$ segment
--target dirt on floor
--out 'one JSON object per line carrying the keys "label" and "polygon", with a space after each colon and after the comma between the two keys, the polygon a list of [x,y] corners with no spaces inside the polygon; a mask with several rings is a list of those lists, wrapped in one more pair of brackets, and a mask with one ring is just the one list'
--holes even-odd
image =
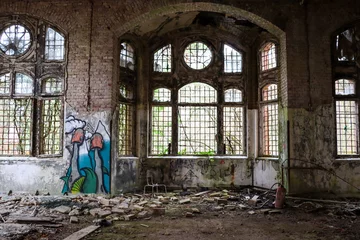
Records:
{"label": "dirt on floor", "polygon": [[[110,226],[104,226],[83,238],[90,240],[113,240],[117,239],[126,240],[138,240],[142,239],[155,240],[184,240],[201,239],[214,240],[223,239],[262,240],[325,240],[329,239],[354,240],[360,240],[359,218],[355,216],[349,216],[337,215],[326,209],[321,210],[311,213],[304,209],[287,207],[280,212],[272,213],[264,212],[264,210],[254,210],[255,214],[248,210],[218,211],[213,211],[206,206],[190,205],[168,212],[162,216],[153,216],[146,219],[138,219],[127,221],[112,221]],[[82,225],[67,225],[51,234],[42,235],[39,233],[30,234],[22,239],[49,239],[59,240],[84,227],[93,224],[89,219],[85,217],[81,219]],[[187,213],[191,212],[194,207],[198,208],[201,213],[195,213],[186,217]],[[84,223],[86,219],[89,221]]]}

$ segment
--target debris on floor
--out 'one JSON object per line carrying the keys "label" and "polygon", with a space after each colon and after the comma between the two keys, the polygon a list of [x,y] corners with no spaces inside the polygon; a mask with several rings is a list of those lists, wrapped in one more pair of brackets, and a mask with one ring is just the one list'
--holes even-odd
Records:
{"label": "debris on floor", "polygon": [[197,214],[201,214],[205,212],[212,212],[216,215],[232,211],[241,211],[249,215],[260,214],[280,214],[289,209],[294,209],[306,212],[316,212],[323,211],[330,217],[355,218],[360,215],[360,206],[359,202],[311,199],[287,197],[284,209],[274,209],[275,191],[252,187],[233,190],[209,190],[197,192],[185,191],[178,191],[154,194],[125,194],[115,197],[99,195],[80,195],[66,196],[30,195],[12,193],[0,195],[0,238],[15,239],[35,231],[50,235],[69,224],[91,224],[100,227],[110,226],[115,221],[129,221],[137,219],[145,220],[154,217],[170,214],[180,217],[196,218]]}

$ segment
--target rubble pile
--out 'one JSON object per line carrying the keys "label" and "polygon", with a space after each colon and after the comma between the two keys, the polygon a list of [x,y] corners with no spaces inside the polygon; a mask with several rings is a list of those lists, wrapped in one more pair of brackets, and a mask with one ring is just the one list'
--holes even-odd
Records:
{"label": "rubble pile", "polygon": [[[215,214],[225,214],[229,211],[240,211],[246,215],[283,213],[284,209],[275,209],[273,204],[275,199],[275,191],[252,188],[245,188],[237,191],[221,190],[217,191],[209,190],[199,192],[183,191],[176,191],[167,193],[147,194],[125,194],[116,197],[93,195],[55,196],[35,196],[22,194],[0,195],[0,238],[10,239],[23,234],[27,234],[32,231],[50,234],[54,234],[58,230],[69,224],[92,224],[102,226],[109,226],[114,221],[128,221],[136,219],[149,219],[153,217],[165,215],[173,217],[194,217],[198,214],[209,212]],[[285,209],[300,209],[307,212],[328,211],[328,215],[355,217],[360,214],[360,208],[358,204],[354,203],[320,200],[320,201],[296,198],[287,198]]]}

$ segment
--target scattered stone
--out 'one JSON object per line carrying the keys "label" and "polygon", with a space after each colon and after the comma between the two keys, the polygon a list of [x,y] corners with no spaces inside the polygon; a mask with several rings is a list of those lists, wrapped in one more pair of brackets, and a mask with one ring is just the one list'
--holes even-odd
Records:
{"label": "scattered stone", "polygon": [[143,211],[144,207],[138,205],[134,205],[133,208],[138,211]]}
{"label": "scattered stone", "polygon": [[201,196],[206,195],[206,194],[211,192],[211,190],[207,190],[209,191],[205,191],[194,194],[194,196],[198,197]]}
{"label": "scattered stone", "polygon": [[117,205],[121,203],[122,202],[118,199],[110,199],[109,203],[111,204],[109,205]]}
{"label": "scattered stone", "polygon": [[249,211],[248,213],[249,215],[253,215],[257,212],[253,211]]}
{"label": "scattered stone", "polygon": [[247,208],[249,207],[243,204],[240,204],[238,205],[241,210],[249,209]]}
{"label": "scattered stone", "polygon": [[214,207],[215,212],[216,211],[220,211],[223,210],[223,207],[221,206],[218,206]]}
{"label": "scattered stone", "polygon": [[215,201],[215,199],[213,198],[204,198],[204,201],[208,203],[214,203]]}
{"label": "scattered stone", "polygon": [[148,215],[148,211],[141,211],[143,212],[139,212],[137,215],[138,218],[144,218]]}
{"label": "scattered stone", "polygon": [[186,212],[185,215],[187,218],[191,218],[194,217],[194,214],[190,212]]}
{"label": "scattered stone", "polygon": [[70,223],[78,223],[79,221],[79,219],[75,216],[71,216],[70,219]]}
{"label": "scattered stone", "polygon": [[139,224],[144,227],[149,228],[149,226],[145,224]]}
{"label": "scattered stone", "polygon": [[177,197],[171,197],[170,200],[176,202],[179,200]]}
{"label": "scattered stone", "polygon": [[191,209],[192,213],[195,213],[200,214],[201,213],[199,209],[197,208],[193,208]]}
{"label": "scattered stone", "polygon": [[199,197],[191,197],[191,201],[198,201],[202,199]]}
{"label": "scattered stone", "polygon": [[98,199],[100,200],[100,204],[104,206],[110,206],[110,200],[108,199],[102,198]]}
{"label": "scattered stone", "polygon": [[84,215],[88,215],[89,213],[89,209],[84,209],[83,212]]}
{"label": "scattered stone", "polygon": [[125,210],[117,208],[112,208],[111,212],[114,214],[119,214],[120,215],[125,214]]}
{"label": "scattered stone", "polygon": [[106,210],[102,210],[98,212],[98,216],[101,218],[103,218],[107,216],[111,215],[111,211]]}
{"label": "scattered stone", "polygon": [[192,202],[191,201],[191,199],[189,198],[185,198],[187,199],[183,199],[179,201],[180,204],[184,204]]}
{"label": "scattered stone", "polygon": [[124,216],[124,220],[127,221],[135,219],[135,214],[131,214]]}
{"label": "scattered stone", "polygon": [[95,208],[93,209],[92,209],[89,211],[92,216],[94,216],[98,215],[98,213],[103,209],[99,208]]}
{"label": "scattered stone", "polygon": [[70,213],[71,209],[69,206],[65,206],[64,205],[57,207],[53,210],[60,213],[66,214]]}
{"label": "scattered stone", "polygon": [[142,206],[148,203],[148,201],[142,201],[137,204],[140,206]]}
{"label": "scattered stone", "polygon": [[220,192],[214,192],[216,193],[212,193],[208,196],[213,197],[219,197],[223,194]]}
{"label": "scattered stone", "polygon": [[69,216],[79,216],[80,214],[79,210],[77,209],[72,210],[69,214]]}
{"label": "scattered stone", "polygon": [[129,204],[126,202],[122,202],[121,204],[116,207],[123,209],[128,209],[129,208]]}

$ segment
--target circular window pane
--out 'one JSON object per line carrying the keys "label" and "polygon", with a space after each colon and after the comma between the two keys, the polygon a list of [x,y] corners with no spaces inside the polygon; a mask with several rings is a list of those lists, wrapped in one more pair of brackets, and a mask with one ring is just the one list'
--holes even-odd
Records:
{"label": "circular window pane", "polygon": [[18,56],[26,52],[29,48],[31,44],[31,37],[29,31],[24,27],[20,25],[11,25],[11,26],[2,31],[0,35],[0,48],[6,55],[13,56]]}
{"label": "circular window pane", "polygon": [[193,42],[187,46],[184,52],[184,60],[187,65],[191,68],[196,69],[196,70],[203,69],[209,65],[212,59],[212,53],[208,46],[201,42]]}

